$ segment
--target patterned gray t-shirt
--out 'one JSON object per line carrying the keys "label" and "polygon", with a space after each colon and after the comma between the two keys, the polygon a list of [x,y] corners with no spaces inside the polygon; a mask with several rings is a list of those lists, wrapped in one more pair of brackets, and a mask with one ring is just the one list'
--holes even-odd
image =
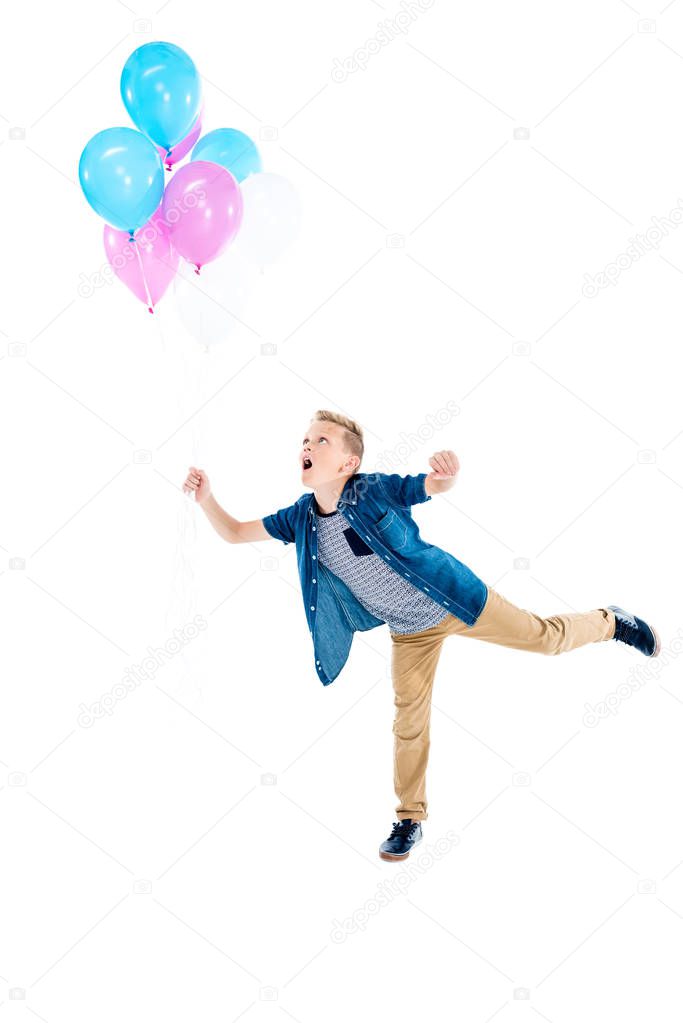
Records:
{"label": "patterned gray t-shirt", "polygon": [[394,570],[368,546],[338,511],[322,513],[316,510],[316,523],[318,538],[318,560],[341,579],[369,612],[387,623],[391,631],[404,634],[412,633],[433,627],[443,620],[449,612]]}

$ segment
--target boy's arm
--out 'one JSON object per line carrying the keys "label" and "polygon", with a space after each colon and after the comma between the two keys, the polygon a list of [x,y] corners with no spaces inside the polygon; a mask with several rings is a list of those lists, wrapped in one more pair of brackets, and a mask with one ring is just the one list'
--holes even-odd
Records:
{"label": "boy's arm", "polygon": [[457,456],[451,451],[437,452],[429,461],[433,470],[430,474],[424,472],[403,477],[399,473],[385,474],[377,474],[384,492],[389,500],[400,507],[405,508],[428,501],[435,495],[444,492],[453,486],[459,467]]}
{"label": "boy's arm", "polygon": [[244,522],[240,522],[227,513],[218,503],[213,496],[207,474],[202,470],[191,465],[188,474],[182,488],[183,492],[189,494],[194,493],[195,499],[205,513],[208,519],[218,534],[229,543],[242,543],[268,539],[272,538],[272,534],[266,529],[261,519]]}
{"label": "boy's arm", "polygon": [[209,495],[201,504],[202,509],[218,534],[229,543],[241,543],[259,541],[273,538],[265,528],[261,519],[240,522],[227,513],[216,501],[213,495]]}

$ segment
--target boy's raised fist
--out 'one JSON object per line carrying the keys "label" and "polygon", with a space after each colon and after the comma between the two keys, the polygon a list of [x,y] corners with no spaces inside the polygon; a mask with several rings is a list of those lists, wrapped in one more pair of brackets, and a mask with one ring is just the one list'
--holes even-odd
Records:
{"label": "boy's raised fist", "polygon": [[428,478],[435,479],[451,478],[456,476],[460,469],[459,459],[453,450],[449,449],[445,449],[434,454],[429,460],[429,464],[433,472],[428,474]]}
{"label": "boy's raised fist", "polygon": [[194,491],[196,503],[202,503],[210,494],[210,486],[208,477],[204,471],[193,466],[191,466],[187,477],[182,488],[184,492],[190,494]]}

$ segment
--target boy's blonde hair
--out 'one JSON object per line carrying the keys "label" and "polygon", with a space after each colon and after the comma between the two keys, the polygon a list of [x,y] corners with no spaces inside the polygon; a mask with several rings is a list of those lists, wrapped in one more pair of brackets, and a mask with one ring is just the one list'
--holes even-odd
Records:
{"label": "boy's blonde hair", "polygon": [[345,448],[349,453],[358,457],[362,463],[364,452],[363,432],[361,426],[353,420],[341,414],[328,410],[323,409],[315,411],[311,421],[321,421],[334,422],[344,428],[342,438]]}

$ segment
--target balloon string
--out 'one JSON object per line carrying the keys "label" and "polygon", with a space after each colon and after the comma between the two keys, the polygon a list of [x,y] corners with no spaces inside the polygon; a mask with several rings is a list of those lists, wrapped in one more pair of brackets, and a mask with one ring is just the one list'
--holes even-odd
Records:
{"label": "balloon string", "polygon": [[159,336],[162,355],[166,356],[168,353],[168,349],[165,340],[165,336],[162,327],[163,316],[158,313],[155,316],[156,325]]}
{"label": "balloon string", "polygon": [[130,240],[134,246],[141,274],[147,298],[149,312],[154,313],[153,305],[146,278],[139,248],[137,241],[132,236]]}
{"label": "balloon string", "polygon": [[[167,630],[190,623],[197,612],[197,588],[195,571],[198,509],[191,495],[187,495],[180,490],[177,500],[177,530],[170,599],[166,617]],[[183,341],[171,354],[164,344],[165,356],[173,360],[176,380],[175,391],[178,421],[185,422],[202,405],[203,391],[201,371],[203,360],[198,360]],[[178,693],[183,702],[196,704],[204,696],[198,679],[197,656],[183,647],[176,662],[176,670]],[[191,464],[195,465],[202,456],[199,434],[198,414],[193,416],[192,423]]]}

